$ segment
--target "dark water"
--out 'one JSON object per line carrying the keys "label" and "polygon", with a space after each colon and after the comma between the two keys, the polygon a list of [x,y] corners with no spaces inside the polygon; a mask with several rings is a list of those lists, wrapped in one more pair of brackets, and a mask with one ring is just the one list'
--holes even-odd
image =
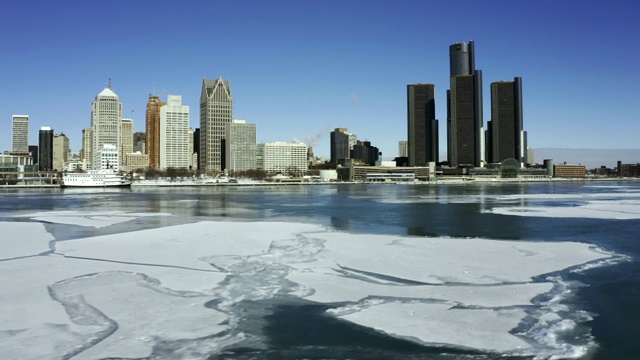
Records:
{"label": "dark water", "polygon": [[[591,269],[583,273],[567,273],[568,278],[587,284],[578,290],[576,300],[580,308],[597,315],[586,323],[598,346],[588,359],[640,359],[640,310],[640,220],[526,217],[493,214],[485,211],[500,206],[577,206],[595,197],[600,200],[640,199],[640,184],[633,182],[587,183],[478,184],[423,186],[391,185],[337,185],[257,187],[143,188],[109,191],[39,190],[0,190],[0,221],[21,221],[9,215],[39,211],[82,210],[172,213],[172,217],[144,217],[133,222],[114,225],[118,231],[166,226],[205,219],[280,220],[316,223],[349,232],[420,236],[472,237],[529,241],[576,241],[592,243],[614,252],[630,256],[631,260],[613,265]],[[245,304],[249,313],[261,315],[250,322],[239,324],[247,331],[261,334],[262,338],[224,351],[210,359],[327,359],[509,359],[501,355],[438,347],[428,347],[384,335],[325,315],[326,306],[293,299],[277,302]],[[71,231],[62,225],[48,224],[48,231],[65,233],[66,237],[81,237],[112,233],[114,229],[77,228]]]}

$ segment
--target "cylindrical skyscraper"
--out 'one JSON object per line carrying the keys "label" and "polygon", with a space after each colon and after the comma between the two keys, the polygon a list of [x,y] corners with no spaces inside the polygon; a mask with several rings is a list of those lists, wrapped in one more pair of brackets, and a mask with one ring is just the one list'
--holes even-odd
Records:
{"label": "cylindrical skyscraper", "polygon": [[457,43],[450,45],[449,49],[450,57],[450,76],[461,75],[473,75],[475,68],[474,45],[473,41],[469,41],[469,43]]}

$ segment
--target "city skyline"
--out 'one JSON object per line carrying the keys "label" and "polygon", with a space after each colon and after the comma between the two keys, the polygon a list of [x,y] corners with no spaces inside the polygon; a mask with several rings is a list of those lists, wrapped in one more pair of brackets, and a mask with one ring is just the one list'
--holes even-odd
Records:
{"label": "city skyline", "polygon": [[[290,141],[298,139],[314,147],[314,154],[329,158],[329,133],[336,128],[346,128],[378,146],[386,159],[396,156],[398,141],[406,140],[406,84],[435,83],[436,119],[445,120],[449,70],[448,45],[474,40],[477,46],[476,67],[483,70],[484,121],[490,120],[489,83],[523,77],[523,112],[531,148],[637,148],[634,134],[638,132],[639,92],[635,84],[640,78],[633,60],[638,50],[631,45],[639,27],[632,17],[639,5],[623,2],[612,4],[579,3],[582,16],[573,15],[578,2],[502,3],[495,2],[429,3],[414,1],[363,3],[318,2],[262,4],[257,2],[173,4],[161,1],[156,4],[164,19],[177,19],[171,27],[145,21],[148,2],[118,2],[98,14],[91,5],[76,1],[57,3],[34,1],[25,3],[11,3],[3,13],[0,37],[6,45],[2,51],[5,71],[0,76],[3,86],[0,104],[3,127],[0,151],[11,150],[10,122],[13,114],[30,115],[29,144],[36,144],[37,129],[45,125],[68,136],[74,153],[82,148],[82,130],[90,121],[87,108],[110,77],[123,105],[123,117],[133,119],[135,131],[145,130],[144,112],[149,93],[165,99],[168,94],[182,95],[184,104],[197,110],[202,79],[226,78],[233,84],[234,116],[257,125],[257,142]],[[213,37],[205,30],[211,13],[221,14],[215,20],[222,32]],[[440,154],[446,153],[446,126],[440,126]],[[199,120],[192,111],[189,126],[199,128]],[[36,93],[48,82],[55,91]],[[159,57],[153,48],[173,49]],[[16,32],[17,23],[29,31]],[[618,56],[621,48],[631,56]]]}

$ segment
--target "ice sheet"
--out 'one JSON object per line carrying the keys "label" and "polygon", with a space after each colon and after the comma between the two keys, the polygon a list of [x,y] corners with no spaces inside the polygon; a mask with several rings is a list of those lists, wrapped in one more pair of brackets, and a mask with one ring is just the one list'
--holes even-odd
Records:
{"label": "ice sheet", "polygon": [[539,206],[499,207],[487,210],[486,212],[497,214],[505,215],[564,218],[582,218],[627,220],[630,219],[640,219],[640,200],[602,201],[591,201],[575,206],[559,206],[555,207]]}
{"label": "ice sheet", "polygon": [[[470,239],[433,238],[356,234],[333,231],[317,225],[286,222],[206,222],[54,242],[55,254],[0,261],[0,348],[14,358],[45,358],[53,353],[59,358],[76,354],[78,359],[105,357],[146,357],[158,345],[171,343],[177,358],[204,358],[227,344],[243,340],[245,335],[233,328],[240,318],[246,315],[241,302],[274,299],[286,294],[332,305],[331,315],[396,336],[427,344],[443,344],[491,351],[536,354],[536,336],[512,332],[529,313],[550,321],[538,323],[541,333],[567,321],[559,314],[565,307],[533,300],[543,293],[558,291],[562,279],[541,275],[613,258],[608,254],[582,242],[544,243]],[[85,218],[97,216],[116,222],[122,220],[122,213],[74,213],[71,217]],[[31,217],[64,221],[66,214],[44,212]],[[21,237],[35,238],[42,225],[22,228]],[[20,254],[39,253],[41,245],[21,250]],[[38,343],[22,351],[24,345]]]}

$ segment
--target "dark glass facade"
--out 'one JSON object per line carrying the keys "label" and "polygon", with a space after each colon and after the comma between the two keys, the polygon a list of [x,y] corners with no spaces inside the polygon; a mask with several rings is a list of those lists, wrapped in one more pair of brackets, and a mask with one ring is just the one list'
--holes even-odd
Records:
{"label": "dark glass facade", "polygon": [[39,132],[38,159],[39,171],[49,171],[53,170],[53,130],[49,128],[45,129],[41,129]]}
{"label": "dark glass facade", "polygon": [[523,161],[524,145],[522,135],[523,130],[522,109],[521,78],[517,77],[512,81],[505,81],[495,82],[491,84],[491,110],[492,118],[489,139],[490,156],[487,160],[494,163],[501,162],[510,158],[515,158],[519,163]]}
{"label": "dark glass facade", "polygon": [[475,70],[474,44],[471,40],[469,43],[455,43],[449,47],[450,63],[450,76],[461,75],[471,75]]}
{"label": "dark glass facade", "polygon": [[409,166],[427,166],[429,162],[439,162],[439,145],[438,122],[435,118],[435,86],[432,84],[409,84],[407,88],[408,131],[408,154]]}
{"label": "dark glass facade", "polygon": [[447,94],[447,115],[448,159],[449,165],[454,167],[461,166],[480,166],[482,161],[483,114],[482,99],[482,70],[475,70],[475,61],[474,44],[472,40],[468,43],[458,43],[451,45],[449,49],[450,61],[450,89]]}
{"label": "dark glass facade", "polygon": [[197,154],[197,164],[196,166],[199,171],[200,169],[200,128],[195,128],[193,137],[194,135],[193,141],[194,147],[193,151]]}
{"label": "dark glass facade", "polygon": [[330,134],[330,149],[331,163],[336,164],[341,160],[350,158],[351,147],[349,138],[350,134],[348,133],[346,128],[337,128],[332,132]]}

